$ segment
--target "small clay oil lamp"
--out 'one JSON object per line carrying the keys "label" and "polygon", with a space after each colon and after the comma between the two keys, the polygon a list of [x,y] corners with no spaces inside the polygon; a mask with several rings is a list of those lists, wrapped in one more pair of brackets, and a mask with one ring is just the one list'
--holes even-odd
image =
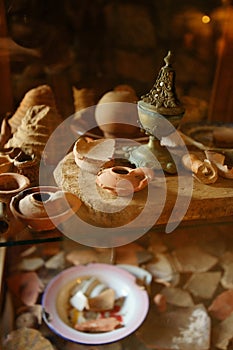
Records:
{"label": "small clay oil lamp", "polygon": [[147,168],[131,168],[124,166],[116,166],[104,169],[99,172],[96,178],[96,182],[99,187],[110,192],[114,195],[123,196],[128,196],[145,188],[148,184],[154,177],[154,173],[151,169]]}

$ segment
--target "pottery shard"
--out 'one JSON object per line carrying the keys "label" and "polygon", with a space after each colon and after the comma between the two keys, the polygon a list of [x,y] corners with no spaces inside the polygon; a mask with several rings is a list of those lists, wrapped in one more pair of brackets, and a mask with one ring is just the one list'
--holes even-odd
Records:
{"label": "pottery shard", "polygon": [[6,147],[18,147],[22,149],[25,153],[30,154],[35,154],[41,156],[45,146],[50,136],[62,121],[61,117],[54,108],[44,105],[36,105],[29,108],[24,116],[20,125],[17,130],[13,135],[13,136],[8,142]]}
{"label": "pottery shard", "polygon": [[184,287],[186,289],[190,291],[194,296],[199,297],[204,299],[208,299],[212,298],[218,286],[221,276],[221,272],[217,271],[213,272],[194,273],[194,274],[190,277]]}
{"label": "pottery shard", "polygon": [[188,272],[205,272],[212,268],[213,266],[217,264],[218,260],[216,257],[209,254],[204,251],[197,246],[189,246],[175,250],[172,254],[174,258],[175,263],[179,272],[185,273]]}
{"label": "pottery shard", "polygon": [[161,294],[165,296],[167,301],[167,303],[178,306],[183,307],[189,307],[194,306],[194,303],[191,296],[188,292],[176,287],[165,287],[161,290]]}
{"label": "pottery shard", "polygon": [[210,348],[210,319],[205,308],[202,304],[191,307],[175,307],[162,313],[155,312],[155,308],[151,307],[146,319],[142,326],[137,330],[137,335],[141,341],[145,344],[148,349],[171,349],[194,350],[206,350]]}
{"label": "pottery shard", "polygon": [[217,296],[209,307],[208,310],[212,316],[219,320],[223,320],[230,316],[233,312],[233,289],[232,289],[228,291],[225,291]]}
{"label": "pottery shard", "polygon": [[35,304],[38,298],[39,294],[43,291],[44,287],[43,283],[35,272],[27,272],[23,273],[18,273],[13,275],[8,278],[7,282],[9,290],[19,299],[23,302],[24,306],[25,305],[31,306]]}
{"label": "pottery shard", "polygon": [[232,262],[228,265],[224,267],[224,271],[223,275],[221,279],[221,283],[224,288],[228,289],[232,289],[233,287],[233,262]]}
{"label": "pottery shard", "polygon": [[219,324],[216,325],[213,330],[213,343],[216,348],[224,350],[230,349],[228,346],[230,342],[233,338],[233,313],[231,313],[231,315]]}
{"label": "pottery shard", "polygon": [[35,105],[46,105],[56,109],[56,105],[53,92],[50,86],[46,85],[42,85],[28,91],[25,95],[16,111],[10,120],[9,123],[13,132],[15,132],[18,128],[28,109],[29,108]]}
{"label": "pottery shard", "polygon": [[3,350],[53,350],[54,348],[50,342],[50,341],[43,337],[41,333],[37,330],[30,328],[24,327],[17,330],[15,330],[9,333],[3,345]]}
{"label": "pottery shard", "polygon": [[80,250],[76,249],[69,252],[66,256],[66,260],[76,266],[77,265],[85,264],[98,261],[98,254],[92,249],[86,249]]}
{"label": "pottery shard", "polygon": [[180,275],[176,269],[171,255],[167,253],[163,254],[159,254],[155,255],[155,260],[146,265],[146,269],[151,273],[155,281],[159,283],[163,284],[167,286],[175,286],[179,283],[180,279]]}

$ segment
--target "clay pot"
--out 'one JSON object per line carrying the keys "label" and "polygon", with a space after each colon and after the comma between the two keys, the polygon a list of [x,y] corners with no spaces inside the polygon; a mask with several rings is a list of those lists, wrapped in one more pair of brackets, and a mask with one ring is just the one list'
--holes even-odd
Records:
{"label": "clay pot", "polygon": [[130,195],[135,192],[139,191],[145,188],[148,184],[154,177],[154,171],[148,168],[139,168],[133,169],[128,167],[122,166],[115,166],[113,167],[104,169],[98,173],[96,180],[96,184],[103,189],[110,191],[112,194],[120,196],[126,196]]}
{"label": "clay pot", "polygon": [[39,164],[40,166],[39,159],[34,155],[28,155],[23,152],[20,152],[15,158],[13,162],[14,167],[16,172],[29,178],[29,179],[32,185],[38,181],[39,173]]}
{"label": "clay pot", "polygon": [[102,166],[108,161],[111,161],[115,148],[115,141],[112,139],[107,140],[103,139],[98,140],[90,141],[84,138],[79,138],[75,143],[73,149],[74,158],[76,163],[78,167],[84,170],[93,174],[97,174]]}
{"label": "clay pot", "polygon": [[21,192],[17,195],[13,197],[10,203],[10,210],[12,211],[13,215],[35,231],[43,231],[52,230],[60,224],[68,219],[75,214],[81,205],[81,202],[78,197],[71,193],[62,191],[58,188],[53,186],[42,186],[40,187],[35,187],[29,188]]}
{"label": "clay pot", "polygon": [[7,203],[11,200],[11,198],[26,188],[29,187],[30,183],[29,179],[23,175],[15,173],[4,173],[0,174],[0,201]]}
{"label": "clay pot", "polygon": [[115,138],[119,137],[124,138],[131,138],[136,137],[139,133],[139,129],[137,125],[137,121],[138,117],[137,112],[137,107],[136,103],[138,99],[133,90],[119,90],[115,89],[117,90],[110,91],[103,95],[97,104],[95,111],[95,118],[98,125],[104,134],[106,138],[111,137]]}

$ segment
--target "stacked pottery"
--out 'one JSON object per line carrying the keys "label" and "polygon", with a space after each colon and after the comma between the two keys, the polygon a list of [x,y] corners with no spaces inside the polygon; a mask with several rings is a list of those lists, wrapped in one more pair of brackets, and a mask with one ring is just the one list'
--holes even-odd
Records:
{"label": "stacked pottery", "polygon": [[49,106],[55,109],[56,109],[56,105],[52,89],[47,85],[42,85],[28,91],[25,95],[16,111],[10,120],[9,123],[11,127],[13,133],[17,130],[28,109],[33,106],[36,105],[44,105]]}
{"label": "stacked pottery", "polygon": [[125,86],[120,86],[119,88],[117,87],[112,91],[110,91],[104,94],[97,104],[95,112],[95,118],[98,125],[104,134],[105,138],[114,138],[121,137],[131,138],[136,137],[139,133],[139,129],[137,125],[137,107],[136,103],[138,99],[133,89]]}

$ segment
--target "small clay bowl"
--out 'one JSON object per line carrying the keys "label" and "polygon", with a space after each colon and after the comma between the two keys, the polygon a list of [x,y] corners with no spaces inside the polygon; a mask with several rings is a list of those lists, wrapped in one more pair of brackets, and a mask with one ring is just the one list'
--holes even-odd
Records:
{"label": "small clay bowl", "polygon": [[0,174],[0,200],[3,202],[8,203],[11,199],[14,196],[23,190],[30,186],[30,181],[26,176],[16,173],[4,173]]}
{"label": "small clay bowl", "polygon": [[[81,205],[80,199],[72,193],[61,191],[58,187],[52,186],[40,186],[38,187],[31,187],[19,193],[11,199],[10,205],[10,209],[14,216],[34,231],[47,231],[55,229],[60,224],[67,220],[77,212]],[[53,199],[53,203],[51,198],[54,198],[54,194],[62,194],[59,201]],[[22,209],[24,213],[21,212]]]}

